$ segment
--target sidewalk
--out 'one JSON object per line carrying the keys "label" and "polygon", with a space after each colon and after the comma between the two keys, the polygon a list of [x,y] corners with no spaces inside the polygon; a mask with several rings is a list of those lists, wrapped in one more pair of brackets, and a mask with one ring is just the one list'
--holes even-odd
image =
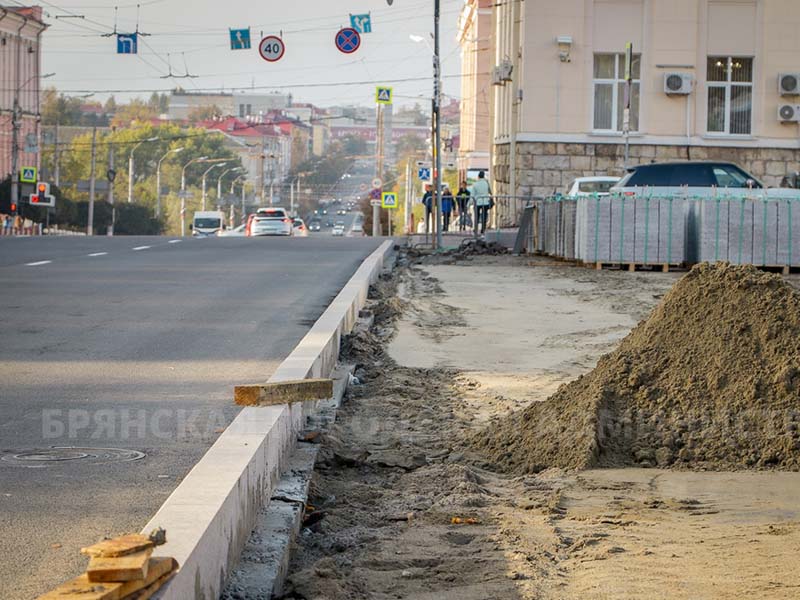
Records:
{"label": "sidewalk", "polygon": [[699,472],[638,468],[573,471],[549,469],[533,476],[502,474],[469,444],[470,437],[498,418],[548,397],[561,385],[593,369],[599,357],[611,350],[648,314],[681,274],[594,271],[527,257],[485,256],[455,263],[448,256],[399,273],[395,295],[388,284],[374,303],[377,326],[371,335],[349,341],[348,350],[362,384],[351,388],[331,435],[325,440],[310,499],[317,515],[304,529],[293,557],[287,597],[448,599],[621,598],[793,598],[797,589],[796,555],[800,547],[800,509],[796,503],[800,474],[784,472]]}

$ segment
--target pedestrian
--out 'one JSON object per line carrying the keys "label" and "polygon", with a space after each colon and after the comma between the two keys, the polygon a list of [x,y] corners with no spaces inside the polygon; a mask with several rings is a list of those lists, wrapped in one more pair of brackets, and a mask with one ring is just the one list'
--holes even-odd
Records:
{"label": "pedestrian", "polygon": [[467,187],[466,181],[462,181],[456,195],[456,199],[458,208],[459,224],[459,231],[464,231],[468,225],[470,193]]}
{"label": "pedestrian", "polygon": [[443,232],[447,232],[449,229],[451,217],[455,204],[453,196],[448,186],[445,186],[442,193],[442,200]]}
{"label": "pedestrian", "polygon": [[485,177],[485,171],[480,171],[478,175],[478,179],[473,185],[470,190],[471,200],[475,208],[475,229],[476,233],[485,234],[489,212],[495,203],[491,197],[492,192],[489,184]]}
{"label": "pedestrian", "polygon": [[22,231],[22,226],[23,222],[21,217],[18,213],[14,218],[13,223],[13,235],[21,235]]}
{"label": "pedestrian", "polygon": [[425,206],[425,234],[429,233],[431,230],[430,228],[432,211],[433,207],[433,199],[432,188],[431,184],[425,184],[425,192],[420,202]]}

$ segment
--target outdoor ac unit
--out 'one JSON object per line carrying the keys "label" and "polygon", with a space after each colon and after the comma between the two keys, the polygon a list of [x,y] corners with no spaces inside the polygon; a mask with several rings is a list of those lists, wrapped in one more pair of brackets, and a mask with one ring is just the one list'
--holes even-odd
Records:
{"label": "outdoor ac unit", "polygon": [[800,122],[800,105],[796,104],[785,104],[778,107],[778,120],[785,123],[796,122]]}
{"label": "outdoor ac unit", "polygon": [[669,72],[664,74],[664,92],[669,95],[687,95],[691,93],[693,79],[692,74],[676,72]]}
{"label": "outdoor ac unit", "polygon": [[501,67],[496,66],[492,68],[492,85],[500,86],[504,85],[504,80],[502,76]]}
{"label": "outdoor ac unit", "polygon": [[506,59],[500,64],[501,77],[503,81],[512,81],[513,64],[510,60]]}
{"label": "outdoor ac unit", "polygon": [[780,73],[778,77],[779,90],[779,94],[783,96],[800,95],[800,73]]}

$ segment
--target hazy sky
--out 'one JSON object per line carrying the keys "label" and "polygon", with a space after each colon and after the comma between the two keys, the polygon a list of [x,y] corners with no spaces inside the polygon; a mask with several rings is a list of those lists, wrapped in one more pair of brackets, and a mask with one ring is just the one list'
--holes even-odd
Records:
{"label": "hazy sky", "polygon": [[[43,37],[43,72],[57,74],[43,83],[73,94],[94,92],[94,99],[105,100],[112,91],[119,100],[134,95],[148,97],[153,90],[166,91],[179,85],[188,90],[248,89],[254,86],[259,93],[273,90],[292,91],[296,101],[320,104],[373,104],[375,82],[393,85],[397,104],[426,103],[431,96],[431,52],[427,44],[410,41],[409,34],[428,36],[433,30],[433,0],[395,0],[392,7],[382,0],[141,0],[139,30],[152,35],[140,39],[139,56],[116,55],[116,38],[100,36],[114,31],[115,3],[98,0],[60,0],[54,3],[37,1],[46,10],[45,21],[51,25]],[[460,55],[456,41],[457,18],[464,0],[441,0],[441,48],[444,94],[459,97]],[[374,32],[363,35],[360,49],[352,55],[341,54],[334,45],[335,32],[342,26],[349,26],[349,13],[358,14],[371,12]],[[284,58],[274,64],[261,59],[256,48],[262,35],[282,33],[286,48]],[[117,13],[117,31],[136,30],[136,2],[120,0]],[[251,27],[252,50],[234,51],[229,50],[229,28],[237,29]],[[173,74],[199,76],[191,79],[161,78],[170,73],[169,62]],[[55,17],[81,14],[85,19]],[[370,82],[358,85],[333,85],[339,83]]]}

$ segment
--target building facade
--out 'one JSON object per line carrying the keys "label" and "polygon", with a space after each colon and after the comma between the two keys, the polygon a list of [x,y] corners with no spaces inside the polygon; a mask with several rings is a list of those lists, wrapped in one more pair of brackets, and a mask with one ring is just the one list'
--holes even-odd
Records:
{"label": "building facade", "polygon": [[[18,168],[25,166],[40,166],[39,146],[40,142],[39,121],[41,62],[41,35],[47,26],[42,22],[42,9],[38,7],[24,8],[0,7],[0,133],[2,140],[0,155],[0,175],[5,178],[12,173],[13,147],[16,138]],[[17,132],[14,136],[14,118],[15,98],[17,103]]]}
{"label": "building facade", "polygon": [[492,50],[492,0],[467,0],[459,17],[458,36],[462,61],[460,133],[458,160],[459,169],[463,174],[470,170],[489,169],[490,143],[490,106],[493,92],[490,75],[493,64]]}
{"label": "building facade", "polygon": [[[579,0],[530,0],[496,3],[493,9],[494,110],[492,116],[492,170],[498,192],[543,196],[562,190],[577,175],[623,174],[625,165],[625,105],[629,98],[628,165],[666,160],[707,159],[734,161],[769,185],[778,185],[783,177],[800,170],[800,89],[779,90],[780,74],[795,74],[800,81],[800,2],[787,0]],[[632,44],[630,70],[627,74],[626,43]]]}

